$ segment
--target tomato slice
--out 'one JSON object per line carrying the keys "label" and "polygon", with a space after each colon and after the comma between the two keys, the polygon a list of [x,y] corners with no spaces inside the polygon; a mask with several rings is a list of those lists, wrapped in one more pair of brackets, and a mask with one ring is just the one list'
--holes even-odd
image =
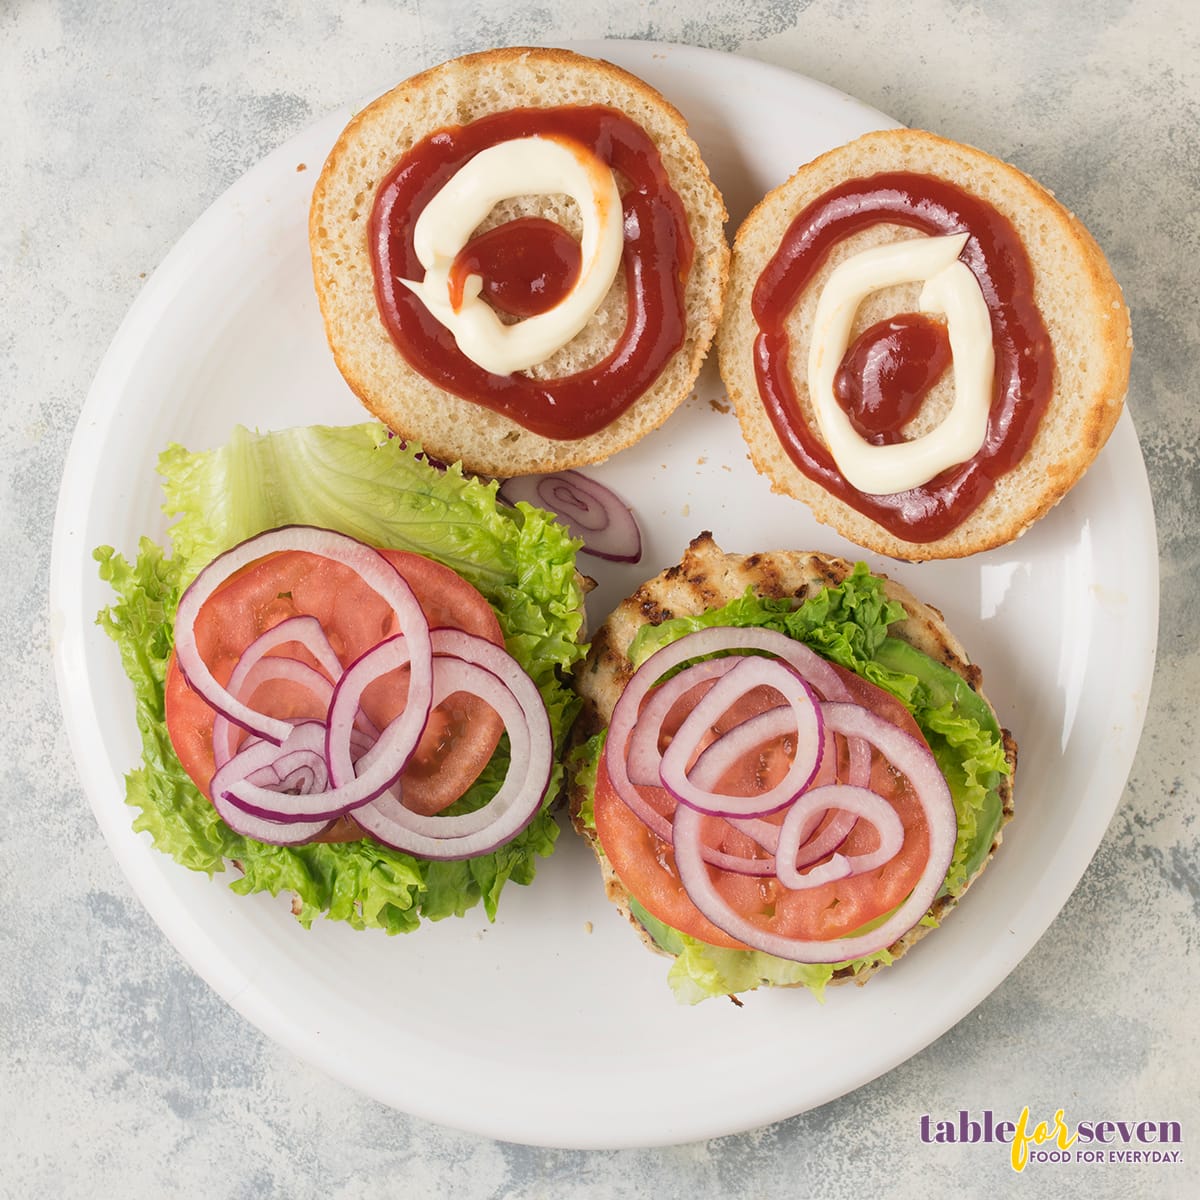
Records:
{"label": "tomato slice", "polygon": [[[317,617],[344,668],[395,630],[395,618],[386,602],[348,567],[309,552],[290,551],[265,557],[234,576],[204,604],[196,621],[196,643],[219,683],[226,684],[243,652],[257,637],[286,618],[303,614]],[[402,780],[406,805],[427,816],[440,811],[462,796],[492,756],[504,726],[493,709],[477,696],[455,692],[435,709]],[[432,627],[456,627],[503,646],[503,638],[495,613],[479,591],[448,567],[414,553],[384,549],[381,553],[406,577]],[[184,770],[206,797],[214,768],[212,734],[215,711],[189,687],[173,656],[168,667],[165,702],[168,733]],[[324,717],[324,711],[307,689],[275,680],[262,686],[250,700],[260,710],[283,718]],[[407,672],[398,671],[372,684],[363,704],[369,715],[380,727],[402,707],[407,690]],[[352,821],[343,817],[323,839],[365,836]],[[300,646],[293,645],[279,650],[317,665]]]}
{"label": "tomato slice", "polygon": [[[768,932],[795,939],[826,940],[844,936],[897,907],[914,888],[928,858],[928,830],[923,810],[907,781],[877,754],[873,754],[870,787],[893,804],[906,831],[902,847],[892,860],[874,870],[806,890],[789,890],[773,876],[753,876],[707,867],[720,893],[736,912]],[[671,846],[655,836],[615,793],[602,756],[597,775],[594,806],[597,835],[612,867],[629,893],[652,915],[682,933],[717,947],[751,949],[714,926],[695,906],[679,880]],[[723,793],[745,795],[770,786],[787,767],[787,753],[779,745],[766,745],[738,761],[719,785]],[[924,741],[910,714],[898,700],[850,672],[837,668],[856,702]],[[762,857],[758,844],[720,818],[705,818],[703,836],[706,844],[737,856]],[[866,854],[878,847],[878,834],[868,823],[859,821],[841,847],[843,854]],[[641,787],[638,792],[658,811],[670,819],[677,803],[663,788]],[[813,786],[834,781],[843,769],[828,752]],[[672,710],[671,719],[682,721],[687,704]],[[780,822],[782,813],[768,819]]]}

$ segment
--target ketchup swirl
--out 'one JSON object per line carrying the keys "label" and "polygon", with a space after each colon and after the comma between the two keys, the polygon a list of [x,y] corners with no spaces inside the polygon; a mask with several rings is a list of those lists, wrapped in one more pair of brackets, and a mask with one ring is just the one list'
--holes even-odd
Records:
{"label": "ketchup swirl", "polygon": [[[1016,466],[1027,453],[1051,397],[1055,361],[1049,335],[1033,297],[1033,272],[1024,247],[1012,224],[987,202],[940,179],[908,172],[894,172],[846,182],[820,196],[794,219],[776,253],[757,280],[751,306],[760,331],[754,345],[755,372],[761,397],[776,433],[792,461],[809,478],[897,537],[915,543],[932,542],[952,532],[984,501],[999,477]],[[789,339],[784,327],[788,315],[835,245],[847,236],[881,222],[913,228],[932,236],[970,233],[960,258],[975,275],[990,313],[996,364],[993,394],[985,442],[973,459],[944,471],[924,485],[893,494],[866,494],[848,484],[829,452],[803,418],[788,365]],[[876,429],[876,435],[897,432]]]}
{"label": "ketchup swirl", "polygon": [[[609,425],[644,393],[683,344],[686,333],[685,286],[694,251],[685,208],[672,187],[654,142],[640,126],[615,110],[600,106],[566,106],[542,109],[512,109],[433,133],[406,153],[378,188],[368,228],[378,310],[391,338],[410,365],[437,386],[508,417],[536,434],[562,440],[587,436]],[[398,279],[421,279],[424,271],[413,246],[413,232],[418,216],[435,195],[472,156],[498,142],[537,135],[566,137],[585,145],[629,183],[622,199],[624,219],[623,265],[627,283],[627,322],[611,353],[597,365],[569,376],[540,381],[521,374],[493,375],[460,353],[452,335]],[[528,226],[494,236],[521,239]],[[506,258],[521,253],[515,239],[505,249]]]}
{"label": "ketchup swirl", "polygon": [[450,303],[457,309],[462,307],[467,277],[478,274],[483,282],[482,294],[494,309],[521,318],[542,314],[563,301],[577,283],[581,268],[580,245],[560,224],[540,218],[528,217],[507,222],[471,239],[456,255],[450,270]]}
{"label": "ketchup swirl", "polygon": [[834,397],[849,417],[856,432],[873,445],[891,444],[903,440],[901,430],[917,413],[926,393],[935,385],[953,359],[946,325],[922,313],[903,313],[871,326],[856,339],[844,356],[834,380]]}

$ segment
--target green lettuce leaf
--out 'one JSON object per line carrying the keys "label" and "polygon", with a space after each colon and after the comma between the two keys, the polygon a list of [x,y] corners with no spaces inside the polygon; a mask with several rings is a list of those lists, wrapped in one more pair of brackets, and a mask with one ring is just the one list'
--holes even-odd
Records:
{"label": "green lettuce leaf", "polygon": [[694,1004],[706,999],[753,990],[764,985],[787,986],[803,985],[823,1001],[825,988],[837,967],[830,964],[805,964],[782,959],[759,951],[746,951],[715,947],[678,931],[660,921],[631,898],[630,910],[660,948],[676,956],[668,974],[668,982],[676,998],[683,1003]]}
{"label": "green lettuce leaf", "polygon": [[[463,863],[430,863],[369,841],[273,847],[240,836],[227,827],[180,767],[166,732],[163,710],[164,684],[179,596],[189,580],[216,554],[254,534],[288,523],[330,527],[382,547],[415,550],[452,567],[477,587],[494,607],[509,649],[532,676],[547,704],[556,745],[561,746],[577,710],[577,700],[562,680],[585,649],[578,644],[584,606],[573,563],[578,545],[558,523],[534,508],[510,510],[496,503],[496,486],[465,477],[458,467],[438,471],[376,425],[346,428],[312,427],[259,435],[238,427],[225,448],[197,454],[172,445],[160,458],[167,512],[179,518],[170,531],[171,553],[144,538],[132,563],[108,546],[94,552],[101,573],[116,597],[97,620],[116,643],[134,691],[144,762],[127,776],[127,802],[139,811],[133,828],[150,833],[155,846],[189,868],[213,874],[235,861],[242,873],[230,886],[237,892],[294,893],[297,918],[306,925],[319,915],[393,933],[412,931],[421,921],[461,915],[480,902],[492,919],[505,882],[530,883],[538,857],[551,854],[558,828],[545,806],[519,837],[490,854]],[[500,784],[506,762],[502,747],[460,805],[469,808],[484,802]],[[559,767],[547,795],[547,806],[562,781]]]}
{"label": "green lettuce leaf", "polygon": [[[1002,818],[999,782],[1008,771],[1001,732],[989,707],[959,675],[909,644],[888,634],[888,626],[906,615],[902,606],[888,599],[881,582],[860,562],[846,580],[794,606],[792,600],[759,598],[750,590],[730,603],[696,617],[680,617],[639,629],[628,653],[637,666],[662,647],[697,629],[718,626],[765,627],[787,634],[894,695],[904,703],[923,732],[951,790],[958,826],[956,849],[941,893],[957,896],[987,856]],[[832,965],[797,964],[759,952],[718,949],[671,928],[634,903],[633,912],[660,947],[677,956],[667,979],[678,999],[687,1003],[748,990],[764,984],[803,984],[820,997],[834,972],[846,966],[859,971],[872,963],[890,964],[892,957],[886,950],[868,958]],[[600,734],[579,751],[578,769],[592,772],[578,777],[587,781],[588,797],[581,805],[581,817],[594,829],[591,797],[602,740]],[[934,918],[926,916],[924,924],[937,924]]]}

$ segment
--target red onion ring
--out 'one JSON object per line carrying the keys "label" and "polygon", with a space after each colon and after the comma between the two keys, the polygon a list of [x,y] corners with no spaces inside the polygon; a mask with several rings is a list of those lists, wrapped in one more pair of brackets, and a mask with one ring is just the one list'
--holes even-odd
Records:
{"label": "red onion ring", "polygon": [[[896,811],[883,797],[866,789],[845,785],[829,785],[810,790],[796,800],[781,823],[777,852],[777,877],[784,886],[793,889],[801,889],[873,869],[892,859],[900,851],[904,838],[904,828]],[[802,875],[798,868],[820,860],[828,851],[813,852],[802,862],[797,861],[800,854],[803,830],[811,816],[822,814],[831,809],[848,818],[842,840],[859,817],[868,820],[879,832],[880,846],[870,854],[845,856],[835,852],[830,861]]]}
{"label": "red onion ring", "polygon": [[[248,700],[260,686],[270,681],[286,680],[311,692],[316,700],[327,709],[333,693],[333,684],[320,671],[298,660],[277,656],[257,657],[248,670],[242,671],[242,659],[228,685],[231,693],[239,699]],[[235,738],[239,729],[219,711],[214,718],[212,737],[215,767],[222,767],[236,752]]]}
{"label": "red onion ring", "polygon": [[[296,844],[310,840],[328,827],[332,818],[325,816],[304,820],[289,818],[285,812],[250,810],[227,799],[227,791],[237,780],[248,779],[265,790],[286,784],[290,775],[299,768],[310,768],[313,774],[306,780],[310,791],[324,787],[326,774],[324,758],[324,727],[321,722],[304,721],[294,724],[283,748],[263,739],[256,739],[245,745],[214,774],[210,788],[213,806],[224,822],[237,833],[272,844]],[[270,791],[271,795],[290,800],[296,799],[286,793]]]}
{"label": "red onion ring", "polygon": [[[690,659],[731,651],[763,651],[789,663],[826,698],[850,700],[850,694],[834,668],[809,648],[776,631],[757,628],[713,627],[688,634],[654,652],[634,673],[616,703],[610,718],[604,754],[609,779],[618,796],[659,839],[668,844],[672,842],[671,823],[643,800],[629,774],[630,745],[647,696],[659,678]],[[774,861],[728,855],[707,846],[703,849],[705,860],[720,869],[755,875],[774,875]],[[870,748],[859,739],[850,739],[851,762],[849,783],[866,784],[870,773]],[[748,827],[738,823],[737,827],[757,840],[779,836],[768,822]],[[642,766],[639,750],[639,774]]]}
{"label": "red onion ring", "polygon": [[642,545],[640,529],[630,507],[609,488],[574,470],[540,475],[517,476],[504,481],[499,490],[499,497],[514,505],[522,501],[550,512],[565,523],[572,536],[581,539],[583,552],[611,561],[636,562],[641,559]]}
{"label": "red onion ring", "polygon": [[864,934],[827,940],[797,939],[766,931],[733,910],[715,888],[704,858],[701,837],[703,815],[684,804],[677,807],[673,823],[673,846],[679,878],[693,903],[712,923],[747,946],[788,960],[812,963],[840,963],[871,955],[892,945],[918,923],[933,902],[949,868],[957,835],[957,821],[949,788],[927,746],[870,711],[851,703],[824,703],[822,709],[826,725],[835,732],[870,743],[907,778],[925,814],[929,837],[929,854],[924,870],[909,896],[884,923]]}
{"label": "red onion ring", "polygon": [[[212,708],[237,725],[279,745],[290,735],[291,723],[256,711],[219,684],[200,654],[195,638],[195,620],[205,601],[235,573],[266,555],[285,550],[301,550],[327,557],[352,569],[392,607],[402,632],[413,638],[413,687],[418,700],[429,688],[432,671],[428,640],[428,624],[411,588],[394,566],[373,548],[333,531],[304,526],[289,526],[256,535],[218,556],[199,573],[181,596],[175,623],[175,652],[179,666],[189,684]],[[259,796],[264,790],[244,779],[237,784],[243,799]],[[365,801],[358,798],[358,791],[369,791],[373,779],[351,794],[347,808]]]}
{"label": "red onion ring", "polygon": [[[344,672],[334,686],[326,735],[326,757],[331,788],[323,795],[332,815],[340,815],[370,802],[391,787],[406,766],[423,733],[431,707],[433,666],[429,630],[423,612],[412,598],[419,620],[406,611],[401,631],[366,652]],[[398,666],[408,665],[410,669],[406,706],[381,732],[368,754],[363,756],[364,768],[358,771],[350,751],[350,738],[364,689],[375,679]],[[272,804],[271,793],[245,780],[234,785],[227,794],[236,804],[267,809]]]}
{"label": "red onion ring", "polygon": [[509,654],[487,640],[458,630],[437,630],[433,636],[436,687],[434,703],[457,691],[468,691],[486,701],[499,714],[509,735],[510,757],[508,771],[499,790],[487,804],[474,812],[457,816],[423,816],[403,807],[402,784],[354,813],[356,821],[379,841],[405,852],[427,858],[451,860],[473,857],[490,851],[513,838],[526,827],[538,811],[550,781],[553,764],[552,731],[544,702],[534,683]]}
{"label": "red onion ring", "polygon": [[[728,817],[762,817],[785,807],[811,783],[819,767],[823,746],[822,718],[815,695],[796,670],[776,660],[756,656],[743,658],[712,687],[690,712],[662,756],[660,772],[663,785],[680,802],[712,815]],[[686,774],[704,733],[733,702],[755,688],[766,686],[780,692],[793,719],[792,731],[796,737],[796,748],[785,776],[771,788],[753,796],[730,796],[704,788]],[[725,758],[732,761],[762,742],[754,737],[752,722],[747,721],[722,737]]]}
{"label": "red onion ring", "polygon": [[739,663],[737,657],[706,660],[684,669],[654,689],[642,707],[630,738],[627,762],[628,776],[634,784],[646,786],[662,786],[660,768],[662,755],[659,746],[662,734],[662,724],[675,702],[683,695],[694,688],[709,686]]}
{"label": "red onion ring", "polygon": [[[181,600],[176,628],[176,655],[187,682],[215,710],[213,750],[217,765],[209,784],[215,809],[232,830],[274,845],[310,841],[340,815],[355,809],[361,826],[381,841],[430,858],[468,858],[494,849],[519,833],[538,811],[553,773],[553,734],[542,695],[518,662],[487,639],[456,630],[431,631],[415,595],[399,571],[377,551],[342,535],[306,527],[289,527],[252,538],[212,562],[193,582]],[[256,638],[239,659],[226,686],[219,685],[195,645],[195,619],[209,597],[234,573],[271,553],[295,549],[329,558],[350,568],[390,605],[401,631],[377,644],[344,669],[319,622],[311,615],[288,618]],[[480,697],[500,714],[509,736],[510,765],[499,791],[483,808],[460,817],[424,817],[403,808],[398,780],[423,734],[432,705],[464,690]],[[257,711],[247,702],[264,683],[281,679],[308,689],[326,710],[326,720],[290,721]],[[409,671],[406,705],[380,733],[360,708],[363,693],[372,682],[403,666]],[[303,647],[320,665],[321,671],[298,659],[268,652],[291,642]],[[249,735],[235,748],[235,726]]]}

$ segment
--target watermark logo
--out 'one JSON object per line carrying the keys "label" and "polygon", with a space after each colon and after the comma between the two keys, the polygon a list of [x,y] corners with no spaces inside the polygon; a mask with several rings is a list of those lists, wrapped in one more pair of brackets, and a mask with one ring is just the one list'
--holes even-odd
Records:
{"label": "watermark logo", "polygon": [[1014,1120],[998,1120],[990,1108],[977,1117],[963,1109],[952,1119],[937,1119],[926,1113],[920,1119],[920,1138],[926,1144],[1001,1144],[1009,1147],[1012,1170],[1022,1173],[1030,1163],[1113,1163],[1140,1164],[1183,1163],[1182,1128],[1178,1121],[1082,1120],[1072,1125],[1060,1107],[1049,1120],[1034,1121],[1027,1105]]}

